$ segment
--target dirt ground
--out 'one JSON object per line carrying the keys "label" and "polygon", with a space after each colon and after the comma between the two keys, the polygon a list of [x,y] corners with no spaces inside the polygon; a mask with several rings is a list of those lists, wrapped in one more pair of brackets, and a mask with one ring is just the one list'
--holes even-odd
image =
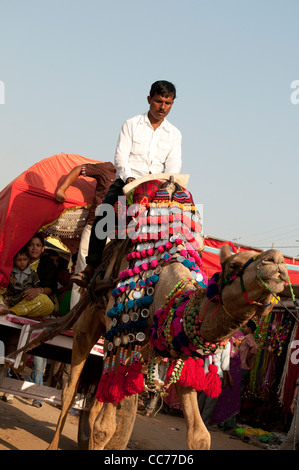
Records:
{"label": "dirt ground", "polygon": [[[12,404],[6,403],[0,400],[0,450],[46,450],[53,436],[60,411],[54,406],[44,403],[42,408],[34,408],[30,402],[16,396]],[[138,414],[132,435],[128,446],[128,450],[186,450],[185,429],[185,423],[182,417],[159,413],[154,417],[149,418]],[[220,430],[211,431],[212,445],[212,450],[244,450],[248,451],[261,449],[228,435]],[[78,418],[69,413],[60,441],[60,450],[78,450],[77,440]]]}

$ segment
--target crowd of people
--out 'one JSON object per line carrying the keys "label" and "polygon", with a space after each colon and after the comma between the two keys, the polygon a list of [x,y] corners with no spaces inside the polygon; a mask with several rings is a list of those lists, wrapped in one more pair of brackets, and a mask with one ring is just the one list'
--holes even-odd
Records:
{"label": "crowd of people", "polygon": [[[44,237],[39,233],[35,233],[24,247],[20,249],[13,259],[13,267],[9,281],[9,285],[0,296],[2,311],[13,314],[17,316],[38,319],[46,317],[65,315],[70,309],[70,299],[71,285],[69,281],[71,274],[67,268],[68,260],[60,256],[58,252],[52,249],[46,249]],[[47,362],[46,358],[37,356],[33,356],[32,373],[26,378],[27,381],[35,383],[39,385],[43,385],[43,377]],[[15,350],[18,338],[16,335],[11,334],[8,338],[0,338],[5,341],[7,354]],[[3,394],[2,400],[8,402],[13,402],[13,394]],[[39,400],[33,400],[33,406],[41,407],[43,403]],[[8,369],[8,376],[12,374]]]}

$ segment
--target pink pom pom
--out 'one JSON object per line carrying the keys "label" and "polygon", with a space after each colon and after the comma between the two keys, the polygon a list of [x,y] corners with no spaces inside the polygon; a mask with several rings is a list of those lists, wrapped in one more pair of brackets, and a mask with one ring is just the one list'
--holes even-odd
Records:
{"label": "pink pom pom", "polygon": [[111,402],[118,402],[124,399],[125,397],[125,386],[127,370],[127,367],[123,365],[119,365],[117,373],[112,380],[110,385],[109,392],[109,398]]}
{"label": "pink pom pom", "polygon": [[150,248],[147,250],[147,254],[150,256],[152,256],[154,253],[154,248]]}
{"label": "pink pom pom", "polygon": [[200,245],[198,241],[196,239],[193,243],[193,245],[195,249],[195,250],[199,250],[200,249]]}
{"label": "pink pom pom", "polygon": [[153,268],[155,268],[159,263],[157,259],[154,259],[150,262],[150,266]]}
{"label": "pink pom pom", "polygon": [[190,356],[184,363],[184,365],[182,369],[181,374],[178,380],[178,384],[179,384],[185,387],[190,387],[195,388],[195,383],[196,379],[195,372],[195,361]]}
{"label": "pink pom pom", "polygon": [[129,396],[133,394],[141,393],[143,390],[143,375],[141,371],[142,367],[142,363],[136,362],[131,365],[128,369],[128,373],[126,377],[126,381],[124,385],[124,393]]}
{"label": "pink pom pom", "polygon": [[110,386],[115,376],[115,374],[114,370],[112,370],[107,374],[103,374],[98,386],[97,392],[96,393],[96,397],[99,402],[111,403],[111,398],[109,394],[109,392]]}
{"label": "pink pom pom", "polygon": [[205,378],[204,361],[200,358],[195,361],[195,369],[196,381],[195,386],[194,388],[199,391],[201,391],[205,389]]}
{"label": "pink pom pom", "polygon": [[217,372],[218,372],[218,367],[213,364],[210,364],[208,368],[209,370],[208,374],[206,375],[205,390],[204,390],[206,395],[213,398],[217,398],[220,395],[221,391],[221,381]]}
{"label": "pink pom pom", "polygon": [[137,274],[140,273],[141,269],[140,266],[135,266],[132,271],[133,271],[133,274]]}
{"label": "pink pom pom", "polygon": [[157,248],[160,253],[164,252],[164,246],[163,245],[159,245]]}
{"label": "pink pom pom", "polygon": [[218,371],[218,367],[216,365],[212,364],[211,363],[208,367],[209,372],[213,373],[217,373]]}

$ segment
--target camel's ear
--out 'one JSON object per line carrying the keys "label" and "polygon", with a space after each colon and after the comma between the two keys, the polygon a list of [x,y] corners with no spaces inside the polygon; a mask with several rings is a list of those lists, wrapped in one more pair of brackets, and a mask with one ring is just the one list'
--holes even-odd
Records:
{"label": "camel's ear", "polygon": [[231,251],[229,247],[230,246],[226,244],[221,247],[220,256],[220,262],[222,266],[228,258],[232,255]]}

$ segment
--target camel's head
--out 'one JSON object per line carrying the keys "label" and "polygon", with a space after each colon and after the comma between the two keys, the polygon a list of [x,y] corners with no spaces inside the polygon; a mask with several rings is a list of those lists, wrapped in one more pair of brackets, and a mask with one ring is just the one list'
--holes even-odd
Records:
{"label": "camel's head", "polygon": [[288,278],[288,274],[284,258],[281,252],[273,249],[260,253],[260,254],[253,251],[248,251],[232,254],[228,246],[226,244],[221,251],[221,264],[222,266],[221,287],[223,299],[224,303],[226,297],[231,295],[230,289],[225,289],[226,286],[231,286],[236,292],[240,291],[244,298],[250,302],[256,302],[263,303],[271,291],[275,294],[281,293]]}

